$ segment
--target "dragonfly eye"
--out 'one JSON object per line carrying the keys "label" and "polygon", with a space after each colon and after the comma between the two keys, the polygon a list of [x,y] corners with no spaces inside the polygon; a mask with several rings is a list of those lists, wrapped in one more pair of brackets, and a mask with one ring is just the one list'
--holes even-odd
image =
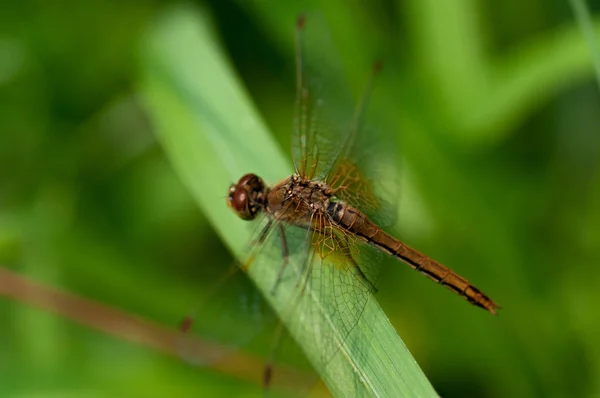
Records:
{"label": "dragonfly eye", "polygon": [[250,173],[242,176],[238,182],[237,187],[244,187],[250,192],[257,193],[261,193],[265,188],[264,183],[261,178],[254,174]]}
{"label": "dragonfly eye", "polygon": [[239,217],[245,220],[253,220],[256,216],[257,210],[255,206],[250,206],[250,200],[248,192],[242,187],[238,186],[230,190],[227,200],[229,207],[233,209]]}
{"label": "dragonfly eye", "polygon": [[233,209],[239,217],[245,220],[251,220],[255,218],[257,214],[261,209],[262,198],[265,193],[265,186],[263,180],[254,174],[246,174],[239,180],[237,184],[233,184],[230,188],[227,200],[229,207]]}

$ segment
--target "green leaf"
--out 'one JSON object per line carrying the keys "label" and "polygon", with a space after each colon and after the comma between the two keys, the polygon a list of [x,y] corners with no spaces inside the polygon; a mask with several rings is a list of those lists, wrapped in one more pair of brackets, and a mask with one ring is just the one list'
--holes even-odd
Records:
{"label": "green leaf", "polygon": [[[229,185],[245,173],[254,172],[271,184],[292,174],[291,163],[273,140],[218,43],[206,13],[190,8],[175,8],[164,14],[148,35],[142,50],[142,78],[140,92],[160,141],[175,169],[225,244],[240,258],[250,238],[249,229],[225,205],[225,196]],[[314,337],[296,330],[290,330],[335,396],[390,396],[421,397],[437,395],[373,297],[368,303],[359,323],[341,347],[339,352],[327,365],[319,362],[319,348]],[[280,300],[292,291],[294,283],[283,283],[278,292],[277,301],[269,292],[280,264],[264,264],[259,268],[262,272],[255,272],[254,264],[249,275],[288,325],[292,324],[282,312],[286,300]],[[296,316],[303,313],[304,308],[296,308]]]}
{"label": "green leaf", "polygon": [[590,12],[585,0],[570,0],[570,5],[573,10],[575,17],[586,40],[593,59],[597,83],[600,87],[600,45],[598,41],[597,34]]}

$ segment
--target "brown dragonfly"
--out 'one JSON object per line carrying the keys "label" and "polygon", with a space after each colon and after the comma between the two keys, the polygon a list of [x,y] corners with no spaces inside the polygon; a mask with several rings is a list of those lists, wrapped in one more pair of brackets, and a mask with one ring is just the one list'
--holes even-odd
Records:
{"label": "brown dragonfly", "polygon": [[[243,220],[260,220],[257,234],[250,246],[250,255],[242,267],[250,271],[256,257],[266,247],[276,245],[281,254],[280,259],[274,262],[278,267],[270,293],[277,297],[279,285],[286,279],[294,278],[298,293],[289,297],[289,312],[296,308],[294,302],[310,292],[319,304],[313,319],[303,320],[309,328],[319,328],[320,322],[329,322],[337,333],[336,337],[314,333],[321,338],[322,360],[328,361],[339,348],[339,341],[345,339],[357,323],[369,298],[375,291],[381,261],[385,255],[393,256],[477,306],[495,314],[500,307],[480,290],[454,271],[405,244],[384,230],[394,220],[391,202],[397,197],[393,192],[395,170],[392,161],[395,148],[364,128],[363,123],[375,77],[381,72],[381,64],[375,64],[367,84],[352,112],[354,116],[346,121],[347,110],[336,111],[341,107],[339,88],[325,85],[317,70],[329,66],[331,54],[322,50],[323,40],[320,31],[311,31],[309,27],[312,21],[301,15],[296,24],[297,93],[292,143],[295,174],[270,187],[258,176],[252,173],[242,176],[228,191],[227,204]],[[303,252],[300,262],[292,263],[289,255]],[[305,41],[313,44],[319,48],[305,49]],[[367,156],[376,152],[378,156]]]}

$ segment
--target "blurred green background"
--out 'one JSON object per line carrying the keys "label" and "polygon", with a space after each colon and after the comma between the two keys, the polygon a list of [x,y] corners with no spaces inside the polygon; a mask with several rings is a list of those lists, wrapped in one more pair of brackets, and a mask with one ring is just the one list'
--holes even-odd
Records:
{"label": "blurred green background", "polygon": [[[382,56],[390,73],[381,80],[386,102],[377,106],[381,126],[400,141],[402,193],[398,200],[399,222],[394,231],[410,244],[462,273],[504,307],[498,317],[487,316],[400,264],[388,262],[382,272],[377,299],[439,394],[445,397],[600,396],[600,132],[600,103],[589,48],[568,2],[450,0],[302,1],[218,0],[191,4],[197,23],[213,26],[217,45],[222,46],[278,143],[289,154],[294,88],[293,21],[300,9],[316,10],[326,16],[354,93],[359,91],[372,61]],[[0,265],[22,275],[175,328],[197,294],[212,285],[208,276],[230,265],[232,258],[171,166],[155,136],[144,96],[148,58],[140,54],[154,31],[179,3],[169,2],[91,0],[86,2],[64,1],[49,5],[38,2],[1,2],[0,7]],[[169,356],[16,300],[0,299],[0,396],[18,397],[113,396],[260,396],[256,385],[213,371],[191,367],[175,356]],[[587,2],[593,14],[600,12],[600,1]]]}

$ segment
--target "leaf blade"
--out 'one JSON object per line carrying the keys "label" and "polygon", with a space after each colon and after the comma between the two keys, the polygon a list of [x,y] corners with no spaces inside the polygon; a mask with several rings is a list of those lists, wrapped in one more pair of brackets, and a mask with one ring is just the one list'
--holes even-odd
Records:
{"label": "leaf blade", "polygon": [[[290,174],[292,167],[274,142],[217,44],[205,15],[188,8],[175,8],[164,15],[155,28],[148,36],[142,52],[142,71],[141,94],[162,145],[178,173],[219,235],[230,249],[240,257],[249,238],[249,232],[226,206],[224,198],[228,185],[247,172],[255,172],[271,183]],[[396,333],[374,298],[368,304],[359,323],[340,349],[340,353],[327,364],[316,364],[318,372],[336,396],[438,396]],[[268,264],[259,272],[250,271],[252,279],[279,313],[283,312],[284,304],[267,294],[275,277],[278,265]],[[290,330],[310,359],[319,358],[318,348],[310,337]]]}

